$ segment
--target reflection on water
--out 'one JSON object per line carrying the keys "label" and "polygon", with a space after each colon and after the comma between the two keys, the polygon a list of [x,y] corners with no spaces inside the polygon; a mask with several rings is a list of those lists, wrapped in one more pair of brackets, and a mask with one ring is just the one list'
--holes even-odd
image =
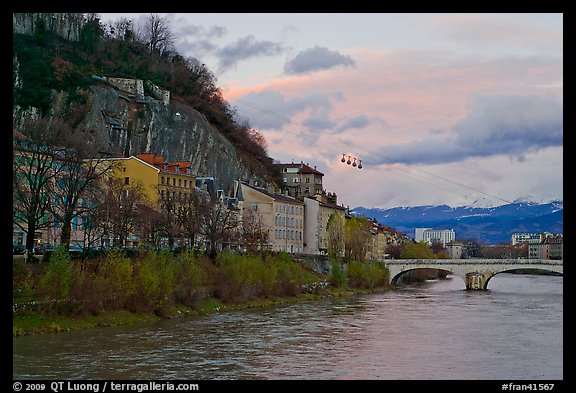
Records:
{"label": "reflection on water", "polygon": [[463,279],[456,277],[424,283],[385,293],[315,301],[264,309],[255,309],[180,320],[169,320],[142,327],[114,327],[39,336],[13,338],[13,378],[19,379],[344,379],[563,379],[563,278],[554,276],[498,274],[489,282],[488,291],[465,291]]}

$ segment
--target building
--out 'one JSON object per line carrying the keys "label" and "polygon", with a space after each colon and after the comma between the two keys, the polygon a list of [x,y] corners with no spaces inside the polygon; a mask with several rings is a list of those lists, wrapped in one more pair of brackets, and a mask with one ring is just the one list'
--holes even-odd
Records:
{"label": "building", "polygon": [[386,258],[386,251],[388,242],[388,238],[385,226],[379,224],[375,221],[371,221],[372,225],[370,232],[372,234],[371,239],[371,243],[367,253],[367,258],[371,260],[382,261]]}
{"label": "building", "polygon": [[[111,178],[121,179],[125,186],[140,186],[145,196],[145,203],[154,210],[158,210],[167,205],[175,206],[191,198],[193,193],[198,192],[195,176],[191,171],[190,162],[166,162],[162,156],[154,153],[143,153],[136,156],[122,157],[115,157],[101,160],[102,165],[111,165],[113,169],[107,176]],[[140,239],[133,234],[129,234],[125,247],[137,247]],[[107,238],[103,240],[103,246],[110,246],[115,240]]]}
{"label": "building", "polygon": [[322,192],[311,197],[307,197],[303,199],[305,207],[304,222],[304,253],[315,255],[321,254],[325,256],[328,252],[328,234],[327,232],[328,222],[332,214],[338,214],[342,219],[344,225],[346,208],[337,204],[337,194]]}
{"label": "building", "polygon": [[170,163],[164,160],[162,156],[154,153],[145,153],[135,156],[110,158],[101,161],[115,164],[113,173],[110,176],[123,179],[125,185],[141,184],[151,207],[158,207],[161,199],[170,199],[175,201],[183,200],[196,190],[196,185],[195,175],[191,171],[190,162],[174,162]]}
{"label": "building", "polygon": [[316,167],[313,168],[302,162],[298,164],[293,163],[289,164],[275,164],[282,176],[282,184],[287,189],[290,196],[299,197],[313,196],[322,193],[323,189],[322,181],[324,174],[317,170]]}
{"label": "building", "polygon": [[541,242],[542,238],[542,234],[538,233],[513,233],[511,238],[511,242],[512,246],[523,243],[533,244],[537,244]]}
{"label": "building", "polygon": [[455,241],[451,241],[451,242],[446,243],[446,247],[448,256],[452,259],[461,259],[462,257],[463,246],[464,246],[462,242]]}
{"label": "building", "polygon": [[546,234],[543,238],[539,243],[528,243],[528,259],[546,259],[563,260],[563,234],[554,235],[550,234]]}
{"label": "building", "polygon": [[440,241],[446,248],[446,244],[455,240],[455,231],[452,229],[442,229],[420,228],[415,228],[415,241],[418,242],[424,241],[431,245],[435,241]]}
{"label": "building", "polygon": [[268,235],[267,248],[274,251],[285,251],[291,253],[301,253],[305,250],[303,246],[304,240],[304,202],[286,194],[281,194],[276,192],[271,188],[265,188],[257,187],[241,181],[237,181],[235,185],[235,197],[244,210],[250,209],[252,213],[260,219],[262,224]]}

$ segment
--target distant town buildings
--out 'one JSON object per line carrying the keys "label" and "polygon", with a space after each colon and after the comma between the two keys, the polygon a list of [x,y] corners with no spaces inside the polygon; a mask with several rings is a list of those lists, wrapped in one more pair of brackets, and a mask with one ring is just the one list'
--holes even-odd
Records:
{"label": "distant town buildings", "polygon": [[[176,220],[185,213],[196,196],[206,197],[237,218],[237,234],[248,233],[248,226],[256,224],[262,236],[252,241],[250,248],[314,255],[327,255],[329,246],[328,223],[331,217],[339,216],[344,224],[351,216],[348,209],[338,203],[337,195],[323,189],[323,173],[305,163],[276,164],[282,175],[282,183],[279,190],[271,184],[263,188],[238,179],[229,195],[217,189],[215,178],[197,176],[193,172],[189,161],[167,162],[162,155],[151,152],[123,157],[104,157],[86,160],[111,169],[106,171],[104,184],[110,186],[115,182],[122,187],[127,197],[129,187],[135,186],[142,191],[145,197],[140,203],[148,205],[146,220],[150,225],[158,212],[165,214],[162,225],[166,228],[159,232],[159,236],[167,236],[161,231],[167,232],[170,226],[177,226]],[[392,249],[396,254],[403,243],[409,241],[407,236],[371,219],[370,238],[366,252],[366,259],[380,261],[389,258]],[[70,244],[91,248],[90,232],[95,230],[94,222],[104,218],[98,216],[94,195],[84,195],[79,199],[77,211],[71,222]],[[563,236],[546,233],[513,233],[512,245],[528,244],[528,258],[547,259],[563,259]],[[415,228],[415,241],[431,244],[441,243],[450,259],[477,256],[476,244],[455,241],[455,230],[449,229]],[[40,159],[44,154],[53,156],[54,168],[59,167],[61,158],[57,150],[41,149],[36,158],[31,157],[33,147],[25,136],[14,130],[13,160],[15,168],[35,159]],[[104,247],[120,244],[128,248],[137,248],[147,239],[134,229],[126,229],[126,235],[120,238],[113,232],[107,232],[99,235],[99,244]],[[63,224],[54,219],[52,223],[36,229],[34,236],[34,246],[58,244]],[[187,239],[184,235],[176,231],[167,238],[158,239],[161,246],[189,244],[201,245],[210,240],[203,236]],[[14,215],[13,246],[25,245],[25,226],[18,225],[21,215]],[[246,249],[247,243],[236,237],[225,240],[227,248]],[[125,210],[120,201],[116,210]],[[149,232],[148,237],[157,235]],[[119,226],[121,221],[113,224]]]}
{"label": "distant town buildings", "polygon": [[533,244],[536,243],[540,243],[542,240],[542,235],[544,234],[536,233],[513,233],[511,239],[512,246],[523,243]]}
{"label": "distant town buildings", "polygon": [[528,259],[556,259],[558,260],[563,259],[563,234],[540,233],[538,242],[532,241],[528,242]]}
{"label": "distant town buildings", "polygon": [[455,231],[452,229],[443,229],[419,228],[415,228],[415,241],[419,242],[423,241],[431,245],[435,241],[440,241],[445,248],[446,244],[455,240]]}

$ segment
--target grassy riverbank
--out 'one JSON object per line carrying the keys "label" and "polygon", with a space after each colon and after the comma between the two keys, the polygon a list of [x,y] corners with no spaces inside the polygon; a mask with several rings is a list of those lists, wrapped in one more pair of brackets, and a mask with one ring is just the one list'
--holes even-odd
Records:
{"label": "grassy riverbank", "polygon": [[[45,315],[37,313],[29,313],[13,316],[13,337],[27,335],[52,333],[100,327],[137,325],[157,322],[163,319],[188,318],[200,316],[218,312],[226,312],[254,308],[268,307],[305,301],[312,301],[327,297],[339,297],[367,293],[376,291],[358,290],[354,291],[347,289],[332,289],[322,294],[300,294],[299,296],[258,299],[236,304],[228,304],[215,299],[206,299],[195,307],[178,306],[171,309],[169,315],[159,316],[153,313],[137,313],[126,310],[108,311],[98,315],[81,316]],[[386,290],[381,287],[381,291]]]}
{"label": "grassy riverbank", "polygon": [[187,254],[176,256],[155,253],[131,260],[117,253],[94,261],[72,261],[63,253],[55,256],[50,264],[39,265],[15,262],[13,274],[13,336],[59,332],[97,327],[145,324],[168,318],[182,318],[251,308],[262,307],[379,291],[387,290],[387,270],[382,264],[348,264],[347,274],[342,273],[339,264],[333,263],[333,273],[327,276],[316,273],[308,266],[295,262],[286,254],[268,254],[247,256],[223,254],[215,261]]}

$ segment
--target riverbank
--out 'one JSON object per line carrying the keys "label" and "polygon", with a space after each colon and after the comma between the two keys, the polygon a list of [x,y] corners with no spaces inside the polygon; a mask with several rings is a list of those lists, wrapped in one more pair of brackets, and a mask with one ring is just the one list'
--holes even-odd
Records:
{"label": "riverbank", "polygon": [[80,316],[73,317],[58,315],[41,315],[37,313],[26,313],[22,315],[13,315],[13,337],[40,334],[51,334],[69,331],[101,327],[122,326],[133,326],[154,323],[164,319],[187,318],[192,318],[219,312],[227,312],[255,308],[271,307],[300,302],[313,301],[329,297],[340,297],[382,292],[393,289],[391,287],[370,289],[328,288],[317,294],[303,293],[296,296],[264,298],[255,299],[241,303],[224,303],[217,299],[204,299],[196,307],[177,306],[171,307],[167,314],[162,316],[151,313],[137,313],[126,310],[110,311],[98,315]]}

